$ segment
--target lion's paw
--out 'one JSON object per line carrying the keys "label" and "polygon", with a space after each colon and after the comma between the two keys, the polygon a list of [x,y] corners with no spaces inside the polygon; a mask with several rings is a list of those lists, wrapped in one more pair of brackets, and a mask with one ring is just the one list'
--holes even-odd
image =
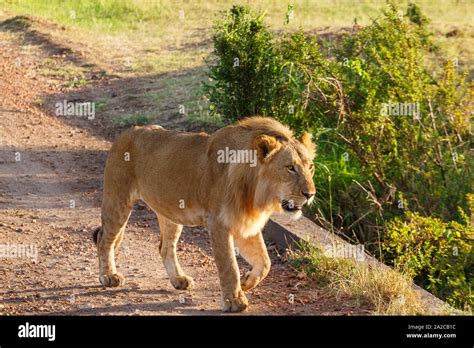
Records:
{"label": "lion's paw", "polygon": [[171,279],[171,282],[175,289],[181,290],[185,290],[192,287],[194,284],[194,282],[192,278],[186,275],[182,275],[184,276],[178,276],[173,279]]}
{"label": "lion's paw", "polygon": [[106,275],[101,275],[99,279],[101,284],[107,287],[120,287],[124,285],[125,281],[125,279],[123,275],[119,273],[114,273],[116,274]]}
{"label": "lion's paw", "polygon": [[224,296],[223,305],[223,311],[226,312],[240,312],[245,311],[248,307],[248,301],[243,291],[239,291],[237,297],[229,296]]}
{"label": "lion's paw", "polygon": [[260,281],[260,277],[256,276],[250,272],[248,272],[242,277],[241,282],[241,287],[243,291],[248,291],[254,288],[258,285]]}

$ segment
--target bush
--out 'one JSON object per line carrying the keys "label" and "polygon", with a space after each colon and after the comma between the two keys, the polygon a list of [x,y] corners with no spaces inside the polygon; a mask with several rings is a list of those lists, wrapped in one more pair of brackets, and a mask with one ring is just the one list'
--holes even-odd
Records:
{"label": "bush", "polygon": [[474,228],[470,224],[468,217],[464,216],[465,221],[461,223],[452,221],[447,223],[435,218],[421,216],[417,213],[407,212],[403,218],[396,218],[387,224],[385,239],[383,243],[384,257],[385,261],[407,271],[414,278],[416,282],[453,305],[471,311],[474,305],[474,294],[472,293],[474,285],[474,252],[473,248],[474,234]]}
{"label": "bush", "polygon": [[[464,77],[448,60],[437,78],[436,71],[429,71],[427,59],[432,46],[427,38],[425,29],[399,17],[399,10],[393,4],[384,14],[383,20],[377,21],[354,36],[346,38],[336,52],[338,61],[342,63],[338,76],[343,87],[345,112],[339,114],[340,122],[332,125],[339,134],[334,141],[342,141],[348,148],[351,155],[355,156],[361,165],[366,182],[370,180],[376,200],[387,210],[392,211],[388,216],[399,214],[397,207],[410,208],[426,215],[434,215],[448,219],[458,219],[457,206],[461,205],[465,212],[468,208],[465,196],[470,190],[472,167],[467,160],[469,153],[469,116],[471,105],[468,85]],[[384,114],[383,106],[402,106],[401,102],[419,105],[419,114],[408,115]],[[402,196],[410,207],[402,206]]]}
{"label": "bush", "polygon": [[[326,174],[316,176],[316,183],[323,189],[318,195],[323,216],[335,215],[338,227],[349,227],[365,242],[371,242],[375,235],[367,227],[372,224],[377,229],[384,219],[403,214],[403,209],[407,208],[447,219],[459,219],[458,206],[467,211],[465,195],[470,189],[469,185],[473,166],[467,161],[469,149],[469,114],[472,107],[469,85],[449,60],[440,71],[429,71],[430,52],[436,50],[424,25],[427,20],[416,5],[410,4],[406,16],[400,18],[400,10],[391,3],[382,18],[353,35],[348,35],[328,49],[320,47],[315,38],[308,37],[300,32],[273,38],[263,21],[263,15],[257,16],[244,7],[233,7],[217,25],[214,41],[218,64],[209,68],[212,83],[206,85],[212,109],[230,121],[254,114],[263,114],[275,117],[298,131],[309,128],[318,137],[320,167],[326,167],[333,180],[330,193]],[[397,115],[393,108],[399,106],[418,107],[419,114]],[[238,56],[241,64],[236,67],[233,63]],[[328,194],[332,195],[332,205],[327,200]]]}
{"label": "bush", "polygon": [[234,121],[245,116],[269,113],[275,93],[275,88],[280,75],[279,68],[279,58],[274,49],[272,34],[264,25],[264,15],[256,16],[247,7],[239,6],[233,6],[231,10],[226,13],[223,20],[217,22],[214,28],[214,51],[219,59],[218,64],[209,68],[209,77],[212,83],[206,84],[204,88],[208,95],[211,108],[225,119],[230,121]]}

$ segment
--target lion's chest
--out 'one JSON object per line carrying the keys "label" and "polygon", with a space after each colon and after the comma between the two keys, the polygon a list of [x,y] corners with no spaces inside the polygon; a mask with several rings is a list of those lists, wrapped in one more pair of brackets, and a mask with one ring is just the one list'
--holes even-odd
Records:
{"label": "lion's chest", "polygon": [[226,225],[232,230],[232,234],[236,234],[244,238],[248,238],[256,235],[261,232],[263,228],[268,220],[271,214],[271,212],[264,211],[256,215],[251,216],[247,215],[243,215],[239,217],[233,219],[229,216],[225,216],[222,218],[226,219]]}

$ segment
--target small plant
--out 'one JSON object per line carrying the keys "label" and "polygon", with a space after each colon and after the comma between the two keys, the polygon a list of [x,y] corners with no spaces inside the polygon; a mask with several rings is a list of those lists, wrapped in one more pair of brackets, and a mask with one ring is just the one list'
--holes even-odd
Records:
{"label": "small plant", "polygon": [[88,84],[89,83],[88,80],[87,80],[83,78],[74,78],[70,80],[65,82],[64,85],[65,87],[70,88],[76,88],[84,86]]}
{"label": "small plant", "polygon": [[153,119],[147,115],[146,115],[142,113],[135,113],[135,114],[127,116],[117,117],[113,118],[112,121],[114,123],[121,126],[147,125],[151,123],[152,123]]}
{"label": "small plant", "polygon": [[420,9],[417,5],[413,3],[409,3],[407,8],[407,12],[406,13],[411,22],[412,22],[420,26],[424,26],[428,24],[430,21],[425,15],[423,15]]}
{"label": "small plant", "polygon": [[107,100],[103,99],[100,99],[95,101],[95,105],[96,111],[100,112],[104,110],[107,104]]}
{"label": "small plant", "polygon": [[40,98],[38,98],[34,100],[33,103],[35,106],[42,107],[44,104],[44,100]]}

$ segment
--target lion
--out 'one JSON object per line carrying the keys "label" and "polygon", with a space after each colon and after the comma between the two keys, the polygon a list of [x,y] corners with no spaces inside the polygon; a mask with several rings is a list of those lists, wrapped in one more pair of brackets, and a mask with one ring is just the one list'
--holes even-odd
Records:
{"label": "lion", "polygon": [[[315,186],[313,182],[315,149],[310,133],[306,132],[297,140],[289,128],[272,118],[254,116],[225,127],[212,134],[171,131],[156,125],[148,126],[136,126],[125,131],[119,136],[111,148],[106,161],[101,216],[101,227],[94,232],[98,250],[100,283],[105,286],[115,287],[124,285],[124,278],[115,268],[114,251],[121,243],[126,225],[134,203],[141,198],[156,214],[160,229],[159,251],[171,283],[175,289],[189,289],[193,284],[193,279],[184,273],[177,259],[176,246],[184,225],[193,226],[201,225],[208,229],[214,258],[217,267],[223,303],[223,312],[240,312],[247,309],[248,301],[244,293],[256,287],[269,273],[271,263],[262,235],[262,229],[272,213],[285,212],[297,218],[301,215],[302,207],[312,202],[315,194]],[[235,253],[236,246],[240,254],[252,267],[241,279]],[[236,150],[242,154],[242,149],[248,156],[235,157]]]}

